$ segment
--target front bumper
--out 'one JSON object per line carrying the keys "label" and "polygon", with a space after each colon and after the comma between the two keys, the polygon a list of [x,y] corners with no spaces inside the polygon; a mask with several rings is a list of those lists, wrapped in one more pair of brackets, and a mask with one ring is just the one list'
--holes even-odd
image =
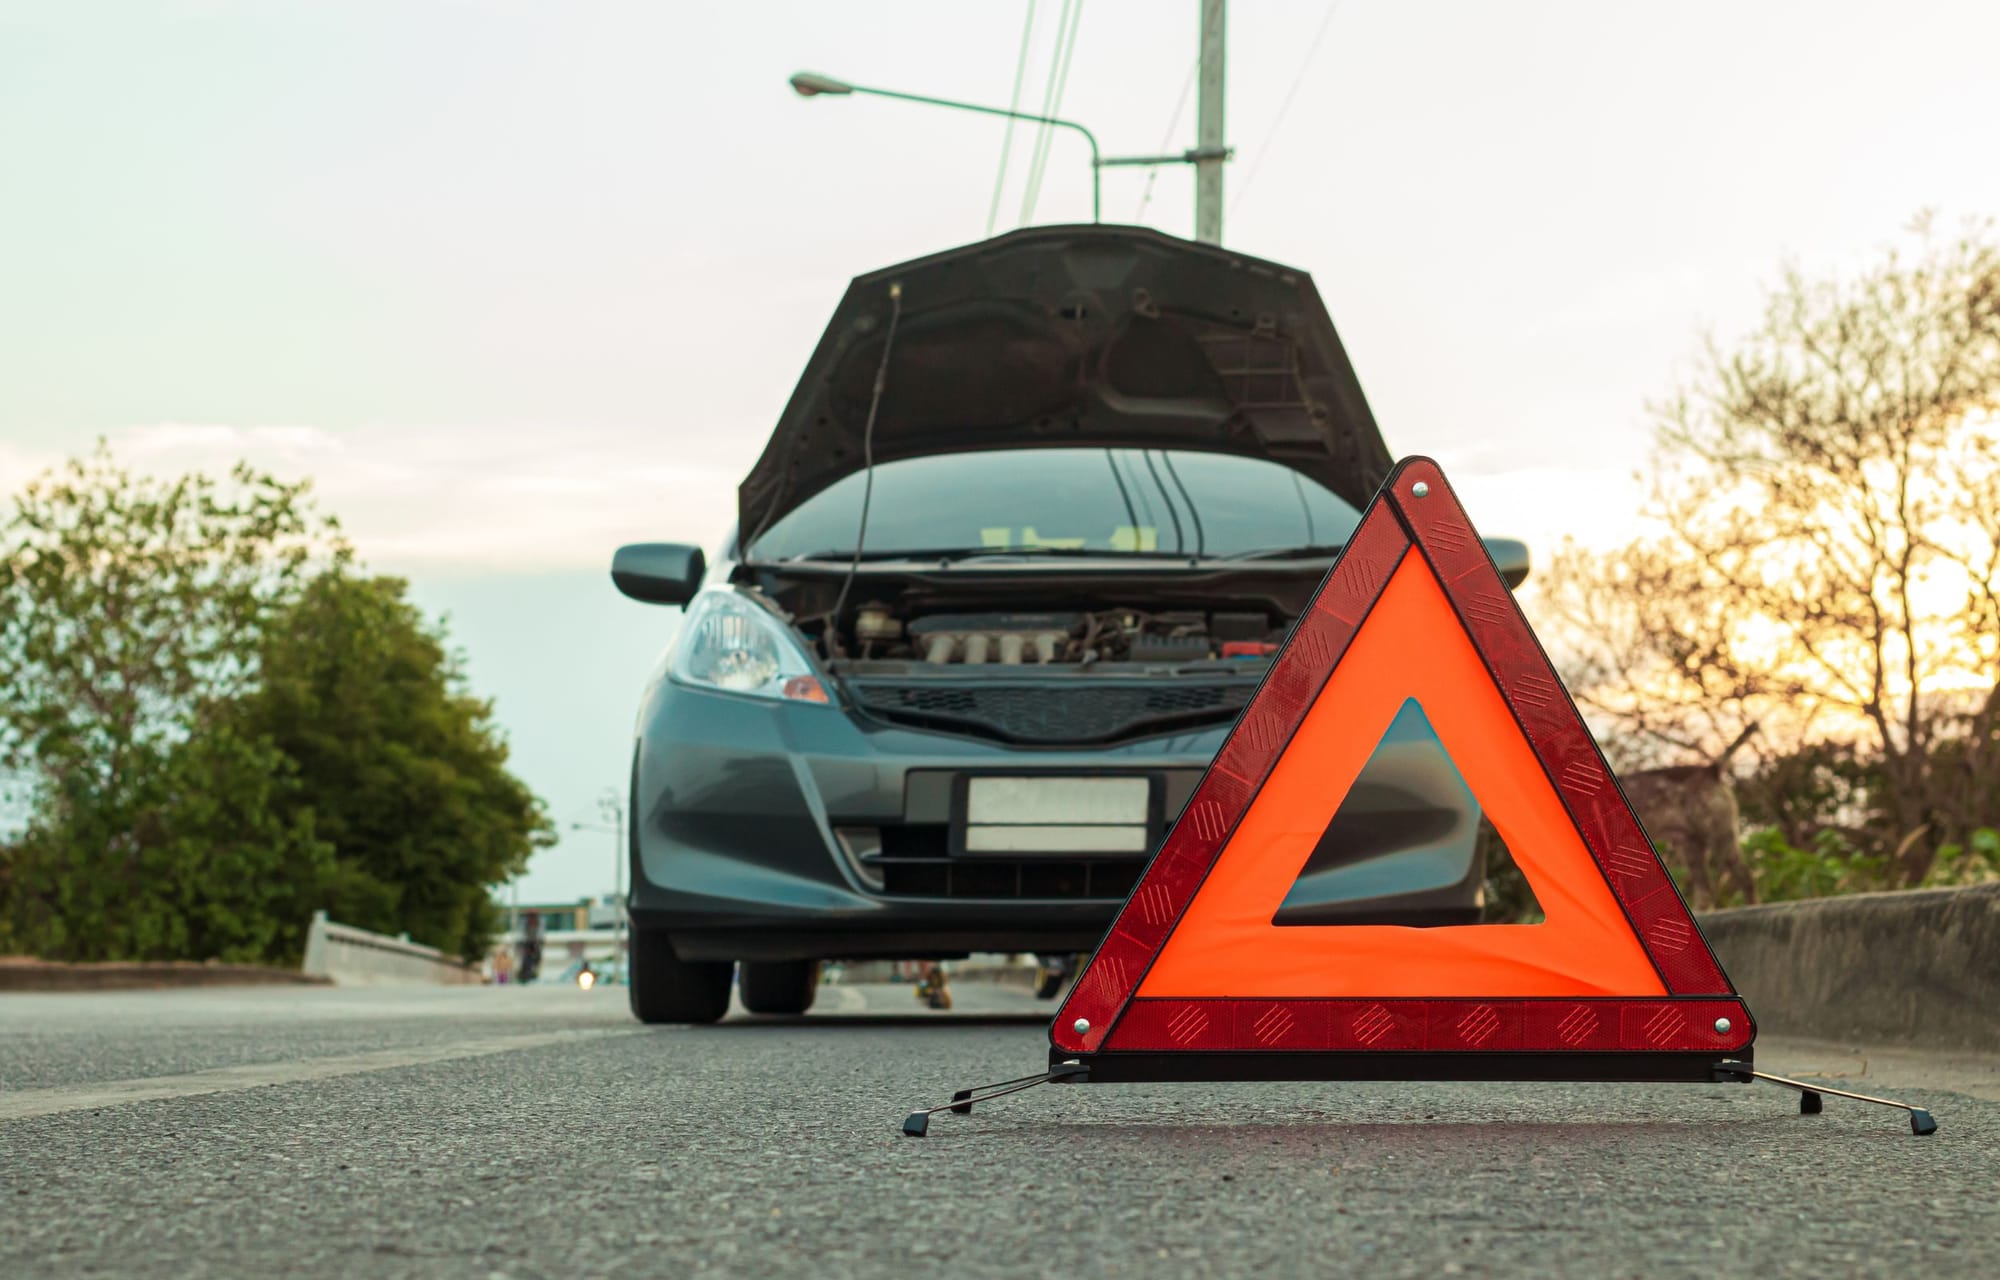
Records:
{"label": "front bumper", "polygon": [[1137,864],[1125,878],[1100,868],[1088,896],[1035,896],[1033,878],[1000,897],[926,895],[918,881],[889,894],[869,882],[855,855],[855,832],[935,833],[948,823],[949,777],[958,771],[1137,773],[1161,778],[1165,817],[1175,816],[1229,731],[1227,724],[1120,745],[1076,750],[1030,749],[858,719],[835,707],[747,698],[662,681],[651,691],[642,717],[633,773],[632,916],[637,926],[667,930],[677,953],[689,960],[938,956],[979,950],[1082,951],[1095,947],[1129,889]]}
{"label": "front bumper", "polygon": [[[878,722],[831,706],[744,697],[662,681],[650,690],[642,713],[633,770],[631,911],[638,928],[664,930],[678,955],[687,960],[764,960],[951,956],[974,951],[1077,952],[1095,948],[1143,868],[1143,859],[1027,860],[1010,872],[1001,860],[947,857],[940,845],[951,821],[951,779],[962,772],[1134,774],[1159,778],[1162,819],[1170,826],[1229,733],[1229,723],[1114,745],[1072,749],[1029,748]],[[1424,858],[1401,860],[1417,870],[1389,871],[1387,862],[1333,870],[1323,880],[1334,898],[1366,897],[1361,906],[1439,904],[1477,919],[1480,883],[1474,807]],[[880,854],[930,841],[930,860],[885,877],[865,847],[872,838]]]}

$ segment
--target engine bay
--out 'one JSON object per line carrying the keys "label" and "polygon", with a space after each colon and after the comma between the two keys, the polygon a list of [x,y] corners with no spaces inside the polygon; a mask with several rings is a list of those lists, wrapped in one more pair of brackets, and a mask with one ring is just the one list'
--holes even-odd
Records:
{"label": "engine bay", "polygon": [[858,664],[916,664],[924,668],[980,666],[1093,668],[1102,664],[1135,664],[1153,667],[1268,658],[1283,640],[1284,622],[1264,612],[1118,608],[1063,611],[997,611],[924,613],[904,620],[886,605],[870,602],[855,610],[836,657],[851,671]]}

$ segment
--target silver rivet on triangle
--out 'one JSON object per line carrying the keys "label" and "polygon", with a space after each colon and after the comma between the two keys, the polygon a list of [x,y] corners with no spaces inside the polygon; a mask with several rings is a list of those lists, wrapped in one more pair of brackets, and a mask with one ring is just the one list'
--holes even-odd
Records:
{"label": "silver rivet on triangle", "polygon": [[1411,492],[1415,498],[1422,498],[1428,495],[1429,489],[1427,482],[1422,481],[1418,481],[1413,484]]}

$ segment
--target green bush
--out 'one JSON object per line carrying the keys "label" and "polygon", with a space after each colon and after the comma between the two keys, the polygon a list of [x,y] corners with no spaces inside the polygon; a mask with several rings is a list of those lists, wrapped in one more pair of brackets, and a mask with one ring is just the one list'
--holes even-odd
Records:
{"label": "green bush", "polygon": [[1750,833],[1741,846],[1757,886],[1760,901],[1769,902],[1878,890],[1891,887],[1888,859],[1856,850],[1841,833],[1829,830],[1819,832],[1805,849],[1789,844],[1778,829],[1766,826]]}
{"label": "green bush", "polygon": [[1950,843],[1941,847],[1925,883],[1925,887],[1948,887],[1990,882],[2000,879],[2000,831],[1990,827],[1983,827],[1973,831],[1965,843]]}

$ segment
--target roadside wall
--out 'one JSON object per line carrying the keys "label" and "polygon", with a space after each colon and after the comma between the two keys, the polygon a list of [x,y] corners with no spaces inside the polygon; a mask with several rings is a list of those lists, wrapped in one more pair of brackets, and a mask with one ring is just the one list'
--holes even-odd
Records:
{"label": "roadside wall", "polygon": [[431,947],[329,921],[324,910],[314,914],[301,967],[303,973],[328,979],[339,985],[389,985],[476,984],[483,980],[478,970]]}
{"label": "roadside wall", "polygon": [[1706,913],[1699,923],[1733,982],[1745,997],[1761,1032],[1855,1043],[1894,1043],[2000,1052],[2000,883],[1955,889],[1923,890],[1806,900]]}
{"label": "roadside wall", "polygon": [[259,966],[187,962],[120,962],[70,963],[45,961],[23,956],[0,956],[0,992],[60,991],[67,992],[225,986],[325,984],[328,980],[293,970]]}
{"label": "roadside wall", "polygon": [[[1039,968],[1032,956],[1018,955],[1011,964],[1007,956],[996,953],[975,953],[962,959],[948,962],[946,968],[950,980],[993,982],[1030,988],[1035,986]],[[840,967],[840,982],[848,984],[887,983],[895,981],[896,962],[883,960],[843,961]]]}

